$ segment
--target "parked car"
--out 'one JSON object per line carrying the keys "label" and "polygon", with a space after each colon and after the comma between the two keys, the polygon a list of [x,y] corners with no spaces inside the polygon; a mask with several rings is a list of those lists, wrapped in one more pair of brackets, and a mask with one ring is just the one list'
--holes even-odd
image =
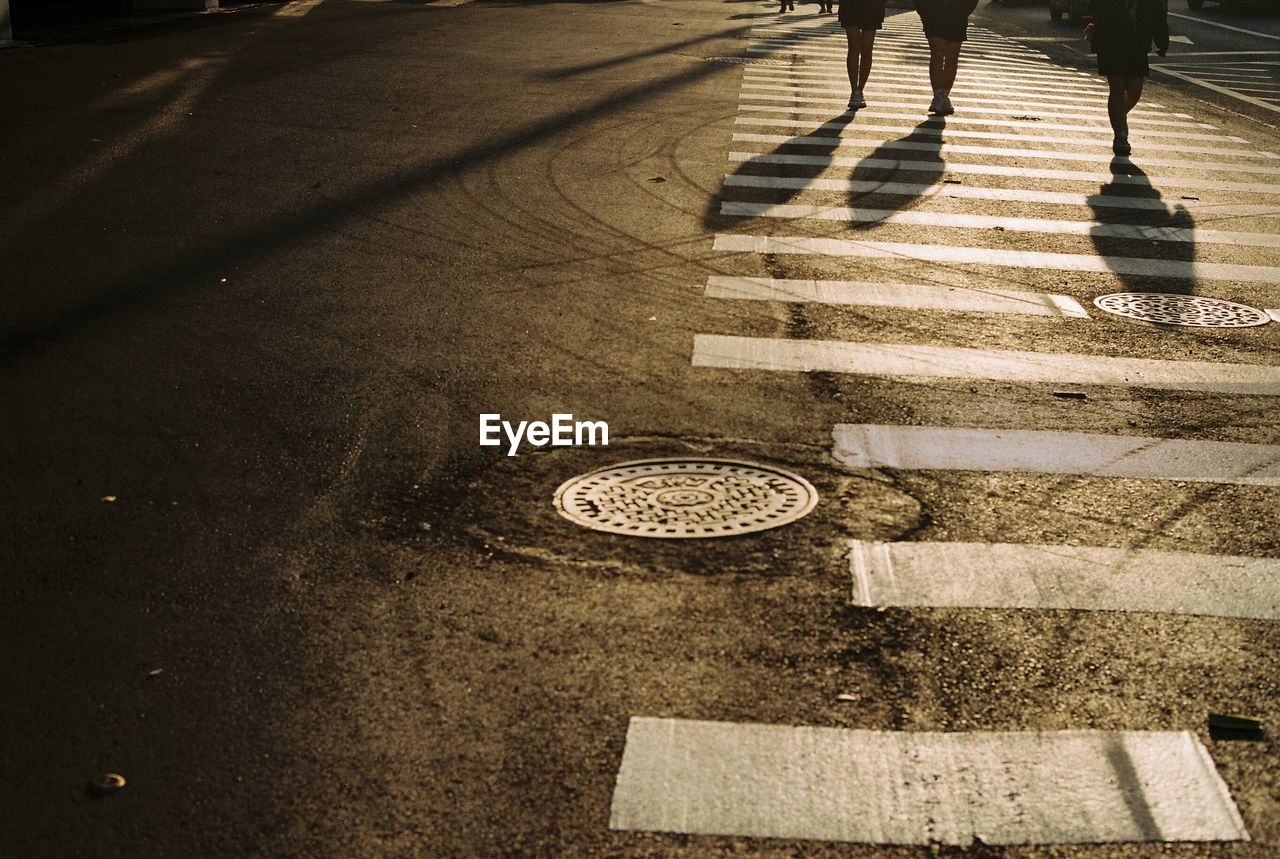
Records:
{"label": "parked car", "polygon": [[1057,21],[1062,19],[1063,15],[1067,15],[1069,21],[1074,24],[1082,24],[1085,18],[1091,15],[1090,0],[1049,0],[1049,10],[1052,20]]}

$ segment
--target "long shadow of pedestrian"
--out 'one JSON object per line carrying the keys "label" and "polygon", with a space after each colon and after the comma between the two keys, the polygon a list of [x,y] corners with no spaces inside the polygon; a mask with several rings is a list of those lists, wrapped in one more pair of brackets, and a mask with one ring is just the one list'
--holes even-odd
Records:
{"label": "long shadow of pedestrian", "polygon": [[851,157],[840,155],[843,131],[857,128],[854,115],[846,112],[804,133],[783,140],[771,150],[742,161],[725,180],[723,193],[709,201],[703,224],[710,229],[725,226],[724,218],[747,219],[772,213],[782,218],[802,216],[773,208],[786,205],[804,192],[842,192],[847,199],[844,225],[849,229],[868,230],[894,213],[909,208],[938,187],[945,164],[942,154],[942,134],[946,121],[931,116],[900,137],[883,142],[865,156],[850,164]]}
{"label": "long shadow of pedestrian", "polygon": [[1167,206],[1160,191],[1152,185],[1145,172],[1126,158],[1114,157],[1109,166],[1113,178],[1087,201],[1094,214],[1090,237],[1098,254],[1109,270],[1118,277],[1126,292],[1158,292],[1194,294],[1196,286],[1194,275],[1197,248],[1193,240],[1195,221],[1187,207],[1181,204]]}

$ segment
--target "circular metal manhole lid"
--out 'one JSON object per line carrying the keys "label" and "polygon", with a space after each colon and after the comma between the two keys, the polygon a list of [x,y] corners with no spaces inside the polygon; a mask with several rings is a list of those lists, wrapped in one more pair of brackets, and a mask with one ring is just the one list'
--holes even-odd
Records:
{"label": "circular metal manhole lid", "polygon": [[815,488],[801,476],[779,469],[735,460],[674,458],[628,462],[582,474],[561,485],[555,495],[555,505],[560,514],[580,525],[599,531],[655,538],[701,538],[739,535],[777,527],[801,518],[813,509],[819,499]]}
{"label": "circular metal manhole lid", "polygon": [[1150,323],[1200,327],[1248,327],[1267,324],[1271,319],[1264,311],[1226,300],[1178,294],[1150,293],[1115,293],[1094,298],[1094,305],[1106,312]]}

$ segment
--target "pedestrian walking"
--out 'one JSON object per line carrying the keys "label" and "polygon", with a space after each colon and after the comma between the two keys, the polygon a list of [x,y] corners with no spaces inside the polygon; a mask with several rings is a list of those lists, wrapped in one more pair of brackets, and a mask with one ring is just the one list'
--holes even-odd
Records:
{"label": "pedestrian walking", "polygon": [[871,69],[876,31],[882,28],[885,15],[886,0],[839,0],[838,20],[845,30],[847,39],[847,49],[846,66],[851,89],[851,95],[848,108],[855,111],[867,106],[863,92]]}
{"label": "pedestrian walking", "polygon": [[779,13],[785,13],[789,9],[794,12],[795,9],[794,0],[780,0],[780,6]]}
{"label": "pedestrian walking", "polygon": [[820,7],[819,12],[820,14],[833,13],[833,8],[834,0],[819,0]]}
{"label": "pedestrian walking", "polygon": [[943,116],[955,113],[949,96],[956,77],[958,59],[962,44],[966,40],[968,19],[977,6],[977,0],[915,0],[916,9],[921,19],[930,50],[929,73],[933,96],[928,113]]}
{"label": "pedestrian walking", "polygon": [[1153,44],[1161,57],[1168,51],[1167,0],[1094,0],[1092,20],[1085,27],[1085,38],[1091,42],[1091,51],[1097,53],[1099,73],[1107,78],[1109,86],[1108,113],[1114,136],[1113,151],[1117,156],[1131,154],[1127,116],[1140,99],[1145,79],[1150,73],[1148,57]]}

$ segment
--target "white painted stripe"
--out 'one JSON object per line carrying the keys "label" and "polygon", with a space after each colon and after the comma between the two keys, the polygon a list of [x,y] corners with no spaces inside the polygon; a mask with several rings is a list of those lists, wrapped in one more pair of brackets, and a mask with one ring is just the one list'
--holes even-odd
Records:
{"label": "white painted stripe", "polygon": [[274,15],[281,17],[298,17],[306,15],[324,0],[293,0],[275,11]]}
{"label": "white painted stripe", "polygon": [[[1101,95],[1078,93],[1073,89],[1064,94],[1060,91],[1048,91],[1044,88],[1008,87],[989,83],[974,93],[953,93],[952,102],[993,102],[1007,104],[1009,99],[992,98],[1004,94],[1017,94],[1031,107],[1045,103],[1061,103],[1076,107],[1097,106]],[[836,64],[808,65],[800,67],[745,66],[743,74],[754,78],[797,79],[820,81],[844,81],[847,85],[847,73]],[[884,88],[926,93],[932,92],[926,80],[907,74],[894,74],[886,77],[872,77],[865,92],[874,93]],[[1139,115],[1156,115],[1163,112],[1149,109],[1164,107],[1158,103],[1145,100],[1132,113]],[[1167,115],[1187,118],[1189,114],[1168,112]]]}
{"label": "white painted stripe", "polygon": [[[826,87],[820,88],[762,84],[744,84],[743,89],[752,91],[740,93],[740,104],[747,101],[780,101],[798,104],[828,104],[842,107],[848,100],[848,87]],[[992,105],[976,107],[965,106],[966,120],[971,123],[980,121],[969,114],[987,114],[1019,118],[1033,115],[1041,118],[1025,121],[1034,123],[1039,127],[1044,118],[1059,120],[1097,120],[1106,116],[1103,110],[1078,110],[1069,112],[1036,110],[1023,106],[1014,108]],[[1151,125],[1155,126],[1213,128],[1209,124],[1177,119],[1137,117],[1130,116],[1130,125]],[[925,103],[923,98],[911,101],[898,101],[875,99],[873,103],[876,108],[897,108],[914,111],[913,116],[919,118],[919,108]],[[798,93],[830,93],[832,96],[802,95]],[[1007,100],[997,104],[1008,105]],[[890,98],[901,97],[894,94]]]}
{"label": "white painted stripe", "polygon": [[[858,111],[852,127],[863,128],[865,119],[878,119],[915,122],[935,127],[940,131],[959,125],[971,125],[1018,129],[1074,131],[1083,134],[1103,136],[1109,141],[1115,135],[1110,126],[1090,125],[1079,123],[1056,123],[1047,121],[965,116],[949,116],[945,118],[926,118],[913,111],[887,111],[869,107]],[[761,105],[748,102],[768,100],[768,96],[759,97],[752,92],[742,95],[738,112],[777,113],[797,115],[830,116],[832,112],[829,108],[815,107],[811,108],[792,105]],[[1184,132],[1157,129],[1143,130],[1131,129],[1131,137],[1135,139],[1226,141],[1248,143],[1245,139],[1218,133]],[[785,87],[765,87],[769,89],[785,89]]]}
{"label": "white painted stripe", "polygon": [[[826,149],[887,149],[952,154],[980,155],[1046,161],[1054,160],[1098,163],[1098,155],[1091,153],[1082,153],[1053,150],[902,140],[886,140],[876,137],[860,138],[854,137],[796,136],[735,132],[733,141],[777,145],[811,146]],[[1252,164],[1199,162],[1143,156],[1131,157],[1118,157],[1111,159],[1115,164],[1195,170],[1206,172],[1251,173],[1261,175],[1280,176],[1280,167]]]}
{"label": "white painted stripe", "polygon": [[1280,206],[1263,204],[1222,204],[1193,200],[1166,201],[1162,198],[1132,197],[1123,195],[1041,191],[1007,188],[996,188],[955,184],[922,184],[826,178],[761,176],[750,174],[733,174],[725,178],[725,186],[801,191],[832,191],[840,193],[874,193],[905,196],[925,196],[961,199],[991,200],[1114,209],[1125,209],[1168,212],[1174,203],[1195,212],[1270,217],[1280,215]]}
{"label": "white painted stripe", "polygon": [[[1065,70],[1042,60],[985,55],[976,52],[963,58],[966,69],[1004,74],[1031,74],[1063,82],[1075,82],[1077,73],[1073,70]],[[846,55],[846,47],[824,39],[773,37],[754,39],[752,45],[779,51],[807,56],[842,57]],[[930,55],[928,49],[918,50],[899,45],[887,48],[877,43],[875,50],[875,62],[901,68],[926,66]]]}
{"label": "white painted stripe", "polygon": [[[735,124],[779,128],[802,128],[810,131],[821,130],[839,131],[845,127],[861,132],[872,131],[929,137],[963,138],[1035,143],[1051,143],[1102,148],[1106,141],[1097,138],[988,132],[948,128],[942,130],[908,125],[882,125],[858,123],[823,123],[816,126],[811,121],[747,117],[735,117]],[[1202,147],[1160,144],[1158,151],[1214,155],[1218,157],[1231,156],[1261,158],[1275,160],[1279,158],[1275,153],[1250,150],[1241,150],[1216,147]]]}
{"label": "white painted stripe", "polygon": [[[1166,186],[1170,187],[1280,195],[1280,184],[1273,184],[1147,174],[1128,174],[1099,171],[1076,171],[1034,168],[1025,166],[978,164],[961,162],[829,155],[802,155],[767,153],[730,152],[729,161],[737,163],[778,164],[826,168],[833,167],[855,167],[941,174],[975,175],[1136,186],[1142,188]],[[1280,214],[1280,204],[1275,213]]]}
{"label": "white painted stripe", "polygon": [[888,468],[922,470],[998,471],[1269,486],[1280,486],[1280,446],[1272,445],[1027,430],[999,430],[975,428],[840,424],[833,429],[834,457],[845,465],[856,468]]}
{"label": "white painted stripe", "polygon": [[[1036,384],[1097,385],[1247,395],[1280,396],[1280,368],[1263,365],[1108,357],[1098,355],[994,350],[915,344],[867,343],[843,341],[793,340],[698,334],[694,337],[693,366],[780,372],[819,372],[929,379],[950,378]],[[1280,485],[1280,458],[1274,464],[1275,481]]]}
{"label": "white painted stripe", "polygon": [[1280,620],[1280,560],[1145,550],[1085,547],[975,543],[889,543],[854,540],[849,542],[854,604],[865,606],[892,606],[1136,611]]}
{"label": "white painted stripe", "polygon": [[1060,318],[1089,318],[1087,311],[1074,299],[1067,296],[1001,289],[987,289],[927,284],[779,279],[723,276],[708,276],[705,295],[712,298],[739,300],[758,300],[855,306],[872,306],[917,309],[1049,316]]}
{"label": "white painted stripe", "polygon": [[630,722],[611,806],[610,829],[889,844],[970,846],[977,838],[990,845],[1175,841],[1241,841],[1249,839],[1236,806],[1203,745],[1189,732],[1050,731],[1042,732],[890,732],[633,717]]}
{"label": "white painted stripe", "polygon": [[1160,65],[1151,65],[1152,70],[1201,86],[1221,94],[1227,95],[1255,106],[1276,112],[1280,112],[1280,107],[1269,102],[1198,78]]}
{"label": "white painted stripe", "polygon": [[[1035,92],[1035,87],[1068,86],[1076,93],[1090,93],[1105,99],[1106,89],[1074,79],[1065,79],[1060,76],[1029,74],[1002,74],[967,68],[962,64],[957,73],[955,87],[960,88],[973,88],[983,92],[994,87],[1014,88],[1020,91]],[[876,60],[875,69],[878,81],[887,77],[901,80],[928,81],[919,70],[911,65]],[[842,57],[839,61],[809,60],[805,68],[824,69],[839,69],[844,67],[844,61]],[[767,57],[776,57],[778,51],[749,47],[744,50],[744,54]],[[793,53],[814,53],[810,52],[788,52]]]}
{"label": "white painted stripe", "polygon": [[1068,220],[953,213],[789,204],[778,204],[726,201],[721,204],[721,214],[736,217],[763,217],[789,219],[810,219],[862,224],[928,226],[948,229],[1003,230],[1027,233],[1171,242],[1189,244],[1219,244],[1237,247],[1280,247],[1280,234],[1226,232],[1193,228],[1147,226],[1135,224],[1102,222],[1095,220]]}
{"label": "white painted stripe", "polygon": [[1190,15],[1173,12],[1168,12],[1169,17],[1177,18],[1194,21],[1198,23],[1203,24],[1258,37],[1275,40],[1280,40],[1280,35],[1241,28],[1229,25],[1213,20]]}

